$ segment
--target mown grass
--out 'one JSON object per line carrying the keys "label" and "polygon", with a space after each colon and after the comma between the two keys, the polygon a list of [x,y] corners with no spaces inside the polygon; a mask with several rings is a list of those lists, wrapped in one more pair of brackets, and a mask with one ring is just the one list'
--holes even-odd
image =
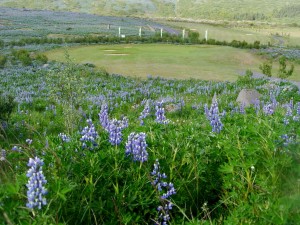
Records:
{"label": "mown grass", "polygon": [[[195,45],[191,46],[159,44],[141,45],[130,44],[132,45],[102,45],[84,46],[52,50],[45,53],[49,59],[53,60],[62,61],[66,60],[65,56],[66,50],[75,63],[91,63],[95,65],[99,68],[105,69],[110,73],[120,74],[129,76],[146,78],[148,75],[159,76],[170,78],[184,79],[191,78],[209,80],[226,80],[233,81],[237,79],[238,75],[247,69],[251,69],[255,72],[259,72],[259,65],[261,64],[262,58],[253,54],[248,50],[236,49],[236,48],[220,46]],[[300,80],[300,68],[296,67],[295,72],[292,79],[296,80]],[[274,72],[278,65],[275,62]]]}
{"label": "mown grass", "polygon": [[[99,68],[103,68],[111,73],[122,74],[129,76],[133,76],[146,78],[149,74],[154,76],[158,75],[164,77],[184,79],[187,78],[194,78],[210,80],[235,80],[238,72],[248,67],[252,69],[258,68],[259,62],[259,57],[256,57],[245,50],[241,50],[228,47],[202,46],[157,45],[120,45],[98,46],[88,46],[68,48],[67,51],[75,62],[80,63],[90,62],[94,64]],[[65,49],[57,49],[45,53],[50,60],[65,61]]]}

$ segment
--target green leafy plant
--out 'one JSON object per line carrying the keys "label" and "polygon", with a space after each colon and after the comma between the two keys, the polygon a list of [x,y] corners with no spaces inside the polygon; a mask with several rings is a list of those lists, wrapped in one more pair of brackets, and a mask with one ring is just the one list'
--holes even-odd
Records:
{"label": "green leafy plant", "polygon": [[272,75],[272,62],[266,62],[262,63],[259,67],[259,68],[262,72],[264,74],[269,77],[273,76]]}
{"label": "green leafy plant", "polygon": [[4,68],[7,61],[7,57],[3,55],[0,55],[0,68]]}
{"label": "green leafy plant", "polygon": [[44,64],[48,62],[48,59],[46,55],[42,54],[38,54],[35,56],[35,60],[39,62],[40,63]]}
{"label": "green leafy plant", "polygon": [[30,53],[25,49],[21,49],[19,50],[14,50],[12,53],[12,54],[15,59],[15,60],[19,60],[22,64],[23,66],[27,66],[32,65],[32,60],[30,56]]}
{"label": "green leafy plant", "polygon": [[13,97],[10,95],[2,95],[4,94],[0,92],[0,121],[3,120],[8,120],[16,105],[16,103],[14,101],[14,97]]}
{"label": "green leafy plant", "polygon": [[294,66],[295,65],[291,64],[290,69],[287,69],[287,61],[286,57],[283,56],[279,58],[279,67],[278,76],[283,79],[284,79],[291,76],[293,74],[294,70]]}

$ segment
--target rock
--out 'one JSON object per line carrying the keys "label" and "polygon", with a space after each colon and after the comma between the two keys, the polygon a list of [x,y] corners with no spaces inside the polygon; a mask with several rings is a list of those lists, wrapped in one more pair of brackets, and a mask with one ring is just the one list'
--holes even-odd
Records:
{"label": "rock", "polygon": [[172,103],[170,104],[169,104],[165,106],[165,110],[168,112],[175,112],[179,110],[180,109],[179,106]]}
{"label": "rock", "polygon": [[236,101],[242,104],[244,104],[245,107],[250,106],[250,104],[254,104],[257,98],[258,100],[261,96],[261,95],[257,90],[253,89],[242,89],[239,94]]}

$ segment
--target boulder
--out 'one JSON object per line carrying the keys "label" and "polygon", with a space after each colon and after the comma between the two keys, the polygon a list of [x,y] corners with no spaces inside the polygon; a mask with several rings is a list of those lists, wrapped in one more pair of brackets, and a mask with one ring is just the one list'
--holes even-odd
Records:
{"label": "boulder", "polygon": [[258,100],[261,96],[261,95],[257,90],[253,89],[242,89],[239,94],[236,101],[245,106],[246,107],[251,105],[249,104],[254,104],[257,98]]}

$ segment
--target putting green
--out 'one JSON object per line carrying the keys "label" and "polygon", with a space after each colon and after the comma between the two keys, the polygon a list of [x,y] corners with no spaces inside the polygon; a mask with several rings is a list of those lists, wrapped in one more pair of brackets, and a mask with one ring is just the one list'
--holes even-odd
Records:
{"label": "putting green", "polygon": [[144,78],[149,75],[170,78],[185,79],[192,78],[210,80],[227,80],[231,81],[235,80],[240,72],[249,69],[259,72],[259,66],[261,63],[261,58],[253,54],[248,50],[245,50],[222,46],[194,45],[179,45],[157,44],[129,44],[125,45],[98,45],[74,47],[66,49],[56,49],[44,53],[50,60],[65,61],[65,51],[67,51],[73,61],[77,63],[92,63],[98,68],[104,69],[111,73]]}

